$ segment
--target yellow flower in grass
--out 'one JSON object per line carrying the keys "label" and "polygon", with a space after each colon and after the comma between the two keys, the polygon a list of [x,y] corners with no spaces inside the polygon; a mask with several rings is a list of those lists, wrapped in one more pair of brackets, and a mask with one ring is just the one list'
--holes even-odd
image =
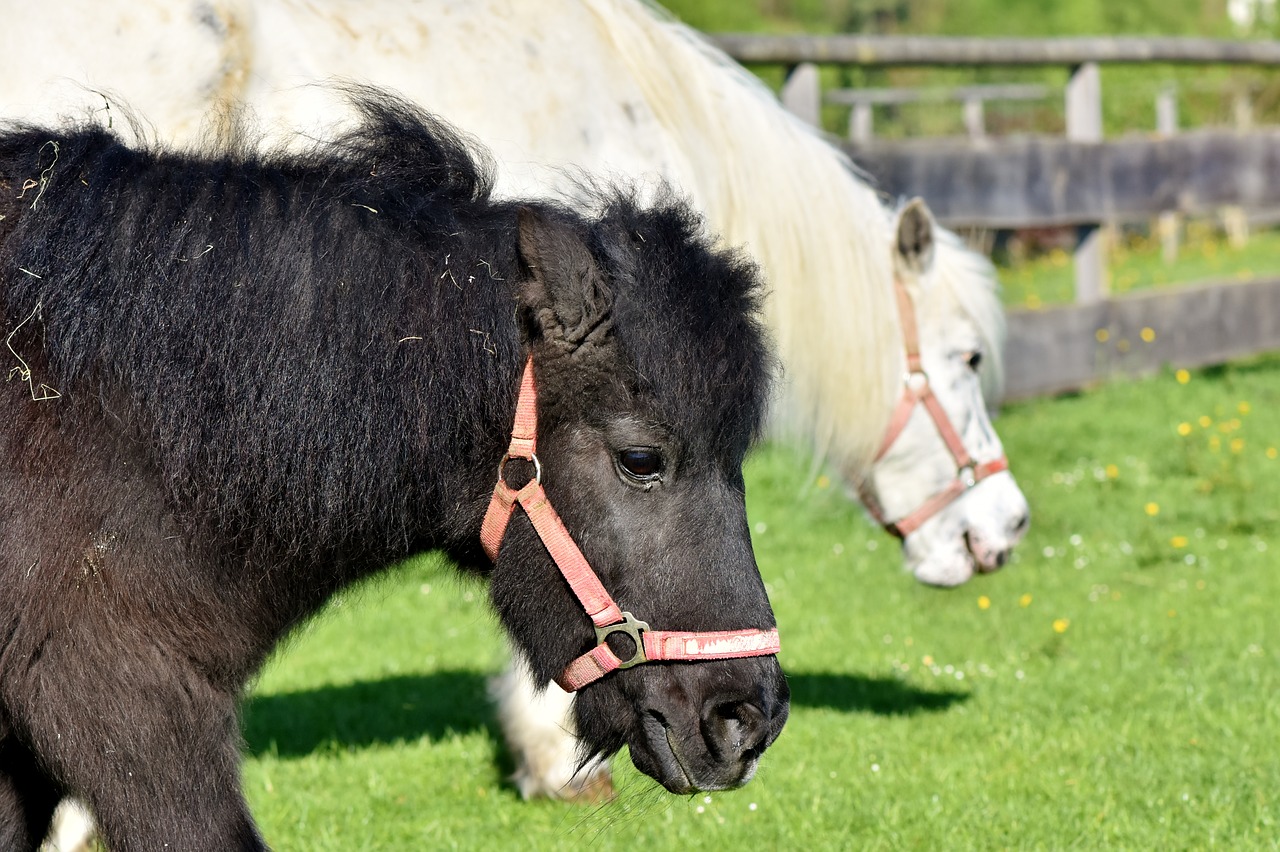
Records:
{"label": "yellow flower in grass", "polygon": [[1203,415],[1197,419],[1198,424],[1201,428],[1206,429],[1211,426],[1213,421],[1208,415]]}
{"label": "yellow flower in grass", "polygon": [[1244,449],[1244,439],[1236,438],[1231,440],[1229,445],[1231,453],[1238,454]]}
{"label": "yellow flower in grass", "polygon": [[1185,384],[1189,383],[1191,377],[1189,372],[1185,369],[1180,369],[1175,372],[1175,379],[1180,384]]}
{"label": "yellow flower in grass", "polygon": [[1029,594],[1024,594],[1019,598],[1019,602],[1020,606],[1025,607],[1029,606],[1033,599],[1032,595],[1028,593]]}
{"label": "yellow flower in grass", "polygon": [[1275,460],[1279,454],[1276,447],[1269,447],[1266,451],[1266,458]]}
{"label": "yellow flower in grass", "polygon": [[977,603],[978,607],[982,610],[986,610],[990,608],[991,602],[988,596],[983,595],[978,598]]}
{"label": "yellow flower in grass", "polygon": [[1054,631],[1059,634],[1062,634],[1066,632],[1070,625],[1069,619],[1063,618],[1059,618],[1054,621],[1052,626]]}
{"label": "yellow flower in grass", "polygon": [[1140,336],[1143,342],[1150,343],[1156,339],[1156,334],[1153,328],[1145,327],[1140,331]]}
{"label": "yellow flower in grass", "polygon": [[1118,465],[1114,464],[1107,464],[1104,469],[1105,474],[1107,478],[1112,479],[1118,478],[1119,472]]}
{"label": "yellow flower in grass", "polygon": [[1191,424],[1187,422],[1178,423],[1177,432],[1179,435],[1184,437],[1189,435],[1192,430]]}
{"label": "yellow flower in grass", "polygon": [[1245,401],[1241,401],[1237,406],[1238,410],[1241,415],[1245,415],[1249,414],[1251,410],[1251,406],[1249,402]]}
{"label": "yellow flower in grass", "polygon": [[1188,539],[1186,536],[1178,535],[1172,537],[1170,541],[1171,546],[1178,549],[1185,548],[1188,543]]}
{"label": "yellow flower in grass", "polygon": [[1097,330],[1095,333],[1096,340],[1100,343],[1104,343],[1109,340],[1110,334],[1108,329],[1103,328]]}
{"label": "yellow flower in grass", "polygon": [[1154,502],[1149,502],[1144,506],[1144,510],[1147,515],[1153,517],[1159,514],[1160,508],[1158,504]]}

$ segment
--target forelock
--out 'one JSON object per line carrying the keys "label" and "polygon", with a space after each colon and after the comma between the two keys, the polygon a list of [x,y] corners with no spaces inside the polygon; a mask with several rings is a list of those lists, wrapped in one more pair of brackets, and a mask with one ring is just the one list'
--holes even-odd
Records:
{"label": "forelock", "polygon": [[602,206],[602,220],[593,228],[594,252],[603,260],[615,291],[616,330],[620,345],[634,368],[638,387],[656,400],[663,414],[686,439],[709,442],[704,449],[720,459],[742,451],[760,432],[776,366],[760,314],[763,291],[757,266],[742,251],[727,249],[705,230],[701,216],[670,191],[662,191],[657,199],[642,206],[633,194],[619,193]]}

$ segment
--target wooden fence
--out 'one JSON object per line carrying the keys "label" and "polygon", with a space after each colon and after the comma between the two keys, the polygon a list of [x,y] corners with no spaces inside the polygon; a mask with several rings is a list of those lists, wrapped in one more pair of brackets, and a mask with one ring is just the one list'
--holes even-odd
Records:
{"label": "wooden fence", "polygon": [[[924,196],[942,223],[955,227],[1030,227],[1077,226],[1075,306],[1010,313],[1008,396],[1017,397],[1078,388],[1115,373],[1151,370],[1163,363],[1196,366],[1280,347],[1280,281],[1214,285],[1111,298],[1107,293],[1100,223],[1215,212],[1224,207],[1260,212],[1280,210],[1280,128],[1178,131],[1168,94],[1157,107],[1160,133],[1103,139],[1100,63],[1128,63],[1280,65],[1280,42],[1163,38],[1085,38],[1019,39],[908,37],[716,35],[711,39],[741,63],[781,64],[790,69],[782,99],[792,111],[816,124],[823,100],[853,106],[852,139],[841,143],[887,194]],[[875,140],[865,106],[897,98],[945,98],[977,103],[994,96],[1033,97],[1036,91],[983,92],[981,87],[918,95],[891,95],[882,90],[822,95],[816,65],[822,63],[868,66],[1067,66],[1072,71],[1064,93],[1066,135],[994,138],[981,131],[979,106],[967,106],[968,139]]]}
{"label": "wooden fence", "polygon": [[985,104],[992,101],[1040,101],[1050,97],[1049,86],[1034,84],[962,86],[942,89],[911,89],[889,88],[849,89],[831,90],[823,94],[822,100],[827,103],[851,106],[849,139],[856,144],[869,144],[873,137],[873,107],[877,105],[898,105],[923,102],[959,102],[963,104],[963,114],[966,131],[971,140],[986,137],[985,116]]}

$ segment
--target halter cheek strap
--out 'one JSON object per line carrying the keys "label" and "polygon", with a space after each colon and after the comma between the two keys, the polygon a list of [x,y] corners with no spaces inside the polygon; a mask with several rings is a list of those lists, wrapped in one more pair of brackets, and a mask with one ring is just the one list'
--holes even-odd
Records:
{"label": "halter cheek strap", "polygon": [[881,460],[900,436],[918,405],[924,407],[956,464],[957,474],[943,489],[928,498],[916,509],[895,521],[889,520],[873,491],[865,481],[859,485],[860,495],[870,514],[892,535],[904,539],[932,517],[984,479],[1009,467],[1006,455],[979,464],[972,458],[942,405],[932,390],[922,363],[914,302],[901,277],[895,275],[894,287],[903,333],[907,364],[903,393],[893,413],[875,460]]}
{"label": "halter cheek strap", "polygon": [[[517,504],[524,509],[543,544],[594,624],[598,645],[572,662],[556,680],[565,691],[573,692],[615,670],[657,660],[683,660],[724,659],[777,654],[781,650],[777,630],[704,631],[653,631],[646,623],[621,610],[603,586],[550,503],[541,483],[542,469],[536,454],[536,391],[531,358],[524,369],[510,445],[499,466],[498,478],[481,529],[481,543],[486,553],[494,562]],[[535,477],[520,489],[512,489],[503,478],[507,461],[518,458],[533,462]],[[618,632],[630,637],[636,652],[628,659],[619,658],[607,644],[607,637]]]}

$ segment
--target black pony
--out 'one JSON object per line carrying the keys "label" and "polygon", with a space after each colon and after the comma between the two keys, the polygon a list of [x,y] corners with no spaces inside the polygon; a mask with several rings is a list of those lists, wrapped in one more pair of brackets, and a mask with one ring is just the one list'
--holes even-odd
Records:
{"label": "black pony", "polygon": [[[545,683],[597,642],[591,625],[526,518],[518,512],[492,565],[477,538],[512,424],[522,365],[531,355],[538,382],[539,452],[546,491],[613,598],[658,629],[772,628],[773,618],[751,553],[740,463],[760,422],[772,365],[756,315],[759,292],[753,266],[713,246],[686,205],[669,199],[644,208],[624,193],[602,195],[597,219],[556,206],[492,201],[487,165],[448,128],[399,101],[361,92],[362,128],[304,155],[177,154],[129,149],[100,127],[0,131],[0,315],[5,320],[0,428],[0,849],[33,848],[64,793],[86,800],[112,850],[262,848],[239,789],[237,699],[272,647],[338,589],[413,552],[440,547],[466,568],[487,572],[500,618]],[[785,721],[789,692],[773,655],[743,659],[645,665],[612,674],[583,689],[578,707],[585,746],[605,754],[628,744],[636,765],[675,792],[744,784]]]}

